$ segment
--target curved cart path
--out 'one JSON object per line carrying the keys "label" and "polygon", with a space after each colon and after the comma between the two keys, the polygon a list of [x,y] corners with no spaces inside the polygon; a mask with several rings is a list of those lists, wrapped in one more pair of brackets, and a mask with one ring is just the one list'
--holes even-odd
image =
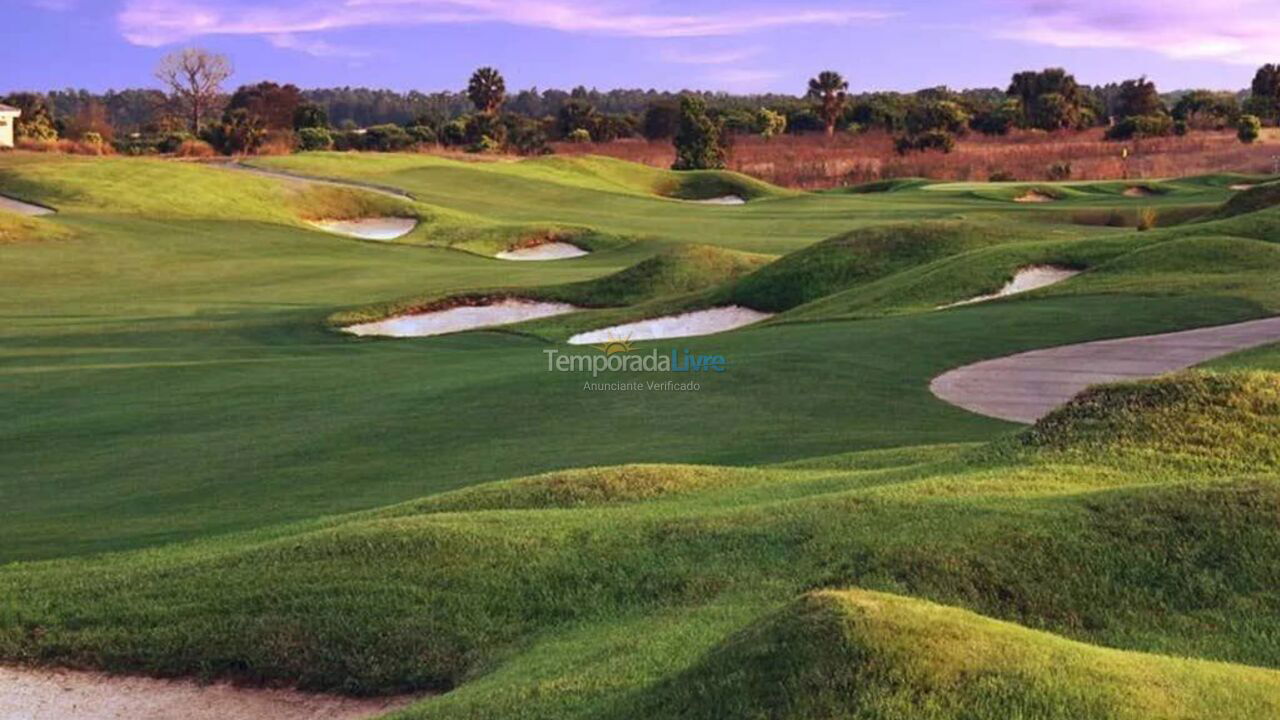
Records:
{"label": "curved cart path", "polygon": [[272,170],[248,165],[236,160],[221,160],[208,163],[220,167],[293,182],[333,186],[363,190],[399,199],[417,200],[413,195],[403,190],[391,186],[369,183],[312,176],[280,170]]}
{"label": "curved cart path", "polygon": [[5,196],[0,195],[0,210],[12,212],[23,215],[32,216],[39,216],[53,214],[55,211],[51,208],[29,203]]}
{"label": "curved cart path", "polygon": [[1186,368],[1226,354],[1280,341],[1280,316],[1248,322],[1172,333],[1091,342],[1032,351],[984,361],[951,370],[935,378],[929,386],[933,394],[944,401],[979,414],[1015,422],[1032,423],[1069,400],[1089,385],[1146,378]]}
{"label": "curved cart path", "polygon": [[421,698],[393,698],[359,699],[282,690],[237,688],[226,684],[201,685],[194,682],[108,675],[94,672],[6,668],[0,667],[0,720],[217,720],[352,720],[383,715]]}

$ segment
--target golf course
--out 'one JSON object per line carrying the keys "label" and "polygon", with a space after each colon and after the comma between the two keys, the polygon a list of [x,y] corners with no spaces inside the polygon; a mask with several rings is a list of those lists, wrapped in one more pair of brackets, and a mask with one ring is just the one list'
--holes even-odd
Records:
{"label": "golf course", "polygon": [[675,172],[593,155],[529,157],[323,152],[209,161],[12,152],[0,160],[0,496],[0,670],[77,672],[312,693],[396,720],[630,718],[934,720],[1255,719],[1280,716],[1280,326],[1280,180],[1227,173],[1164,180],[958,183],[906,178],[809,193],[722,170]]}

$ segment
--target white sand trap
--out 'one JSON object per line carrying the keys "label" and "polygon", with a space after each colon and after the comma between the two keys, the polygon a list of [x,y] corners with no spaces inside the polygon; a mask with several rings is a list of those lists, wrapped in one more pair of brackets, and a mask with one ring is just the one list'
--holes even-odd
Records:
{"label": "white sand trap", "polygon": [[580,309],[570,304],[507,299],[488,304],[472,306],[459,306],[443,310],[396,317],[374,322],[363,323],[346,327],[344,331],[360,336],[412,337],[426,337],[474,329],[498,326],[574,312]]}
{"label": "white sand trap", "polygon": [[1249,190],[1257,186],[1254,184],[1235,184],[1229,186],[1229,189],[1233,191],[1244,191]]}
{"label": "white sand trap", "polygon": [[1055,202],[1057,199],[1050,195],[1039,191],[1032,190],[1026,192],[1018,197],[1014,198],[1014,202],[1021,203],[1042,203]]}
{"label": "white sand trap", "polygon": [[201,685],[193,682],[110,675],[92,672],[0,668],[0,720],[225,720],[351,720],[378,716],[404,706],[418,698],[356,699],[283,690],[237,688],[227,684]]}
{"label": "white sand trap", "polygon": [[623,339],[637,341],[711,335],[743,327],[768,318],[773,315],[735,305],[651,319],[578,334],[570,338],[568,342],[575,345],[599,343]]}
{"label": "white sand trap", "polygon": [[695,200],[687,201],[697,204],[718,205],[733,206],[747,204],[747,199],[737,195],[727,195],[719,197],[699,200]]}
{"label": "white sand trap", "polygon": [[392,240],[406,235],[416,227],[417,221],[412,218],[387,217],[365,218],[353,220],[326,220],[310,221],[311,225],[332,233],[372,240]]}
{"label": "white sand trap", "polygon": [[52,214],[55,212],[53,209],[28,203],[4,196],[0,195],[0,210],[12,212],[22,215],[31,216],[39,216]]}
{"label": "white sand trap", "polygon": [[1140,186],[1132,186],[1127,188],[1123,191],[1123,195],[1127,197],[1149,197],[1157,195],[1158,193],[1146,187]]}
{"label": "white sand trap", "polygon": [[573,258],[588,255],[588,251],[569,243],[561,242],[549,242],[538,245],[499,252],[495,257],[502,260],[523,261],[547,261]]}
{"label": "white sand trap", "polygon": [[1013,279],[1008,282],[997,292],[993,294],[983,295],[939,307],[941,309],[983,302],[1046,287],[1066,280],[1079,274],[1082,271],[1052,266],[1029,266],[1016,271]]}

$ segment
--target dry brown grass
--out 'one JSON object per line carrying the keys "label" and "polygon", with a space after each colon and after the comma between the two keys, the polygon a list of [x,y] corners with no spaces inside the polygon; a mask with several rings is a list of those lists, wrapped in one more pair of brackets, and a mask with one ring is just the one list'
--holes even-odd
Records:
{"label": "dry brown grass", "polygon": [[[935,152],[899,156],[893,149],[893,138],[887,133],[840,135],[829,139],[822,135],[784,136],[769,141],[756,137],[737,137],[729,153],[729,168],[782,186],[807,189],[841,186],[899,177],[924,177],[941,180],[982,181],[993,179],[1032,181],[1072,179],[1087,180],[1175,177],[1225,171],[1268,173],[1274,170],[1276,154],[1280,154],[1280,135],[1268,130],[1261,141],[1249,147],[1238,142],[1233,132],[1197,132],[1190,135],[1123,143],[1103,141],[1101,130],[1056,133],[1020,132],[996,139],[973,134],[959,141],[955,151],[947,155]],[[658,167],[669,167],[675,156],[669,141],[624,140],[611,143],[562,143],[555,146],[556,153],[606,155]],[[1069,177],[1062,173],[1069,166]]]}
{"label": "dry brown grass", "polygon": [[108,143],[95,143],[65,139],[53,140],[40,140],[20,139],[15,144],[17,149],[35,152],[55,153],[85,155],[114,155],[114,148]]}

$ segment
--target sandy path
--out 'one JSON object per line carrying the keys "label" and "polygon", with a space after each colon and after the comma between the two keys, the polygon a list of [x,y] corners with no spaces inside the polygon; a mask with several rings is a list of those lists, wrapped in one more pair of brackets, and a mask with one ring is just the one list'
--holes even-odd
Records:
{"label": "sandy path", "polygon": [[56,211],[47,207],[32,204],[4,196],[0,195],[0,210],[12,212],[22,215],[33,216],[39,216],[52,214]]}
{"label": "sandy path", "polygon": [[356,699],[291,691],[237,688],[227,684],[201,685],[191,681],[160,680],[140,677],[106,675],[102,673],[58,670],[0,668],[0,720],[348,720],[377,717],[421,698]]}
{"label": "sandy path", "polygon": [[929,386],[934,395],[949,403],[982,415],[1018,422],[1031,423],[1053,410],[1090,385],[1147,378],[1189,367],[1229,353],[1280,341],[1280,316],[1261,320],[1173,333],[1091,342],[1032,351],[980,362],[951,370],[935,378]]}

